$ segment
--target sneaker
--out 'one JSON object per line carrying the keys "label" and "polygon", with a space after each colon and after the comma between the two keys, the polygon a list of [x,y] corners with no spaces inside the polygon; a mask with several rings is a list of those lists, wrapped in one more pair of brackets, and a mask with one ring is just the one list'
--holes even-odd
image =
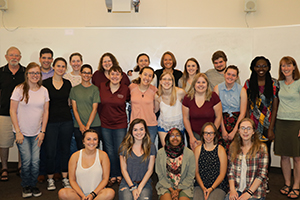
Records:
{"label": "sneaker", "polygon": [[264,142],[268,141],[268,137],[267,139],[264,135],[260,135],[259,138],[259,140],[262,142]]}
{"label": "sneaker", "polygon": [[69,181],[69,179],[67,178],[63,178],[62,183],[63,187],[66,188],[71,188]]}
{"label": "sneaker", "polygon": [[37,187],[33,187],[31,188],[32,194],[34,197],[38,197],[42,195],[42,191],[41,193],[40,191]]}
{"label": "sneaker", "polygon": [[32,196],[32,192],[30,187],[26,186],[28,187],[24,187],[22,192],[22,196],[23,198],[27,198]]}
{"label": "sneaker", "polygon": [[48,184],[47,189],[47,190],[51,191],[56,189],[56,187],[54,183],[56,182],[51,178],[47,179]]}

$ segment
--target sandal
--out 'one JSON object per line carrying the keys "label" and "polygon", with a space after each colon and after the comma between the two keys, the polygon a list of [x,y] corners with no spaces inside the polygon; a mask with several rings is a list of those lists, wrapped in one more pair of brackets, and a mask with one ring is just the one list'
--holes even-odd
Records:
{"label": "sandal", "polygon": [[[300,193],[300,189],[291,189],[288,195],[288,198],[292,199],[296,199],[299,198]],[[291,195],[294,195],[296,197],[291,197]],[[298,191],[298,194],[295,192]]]}
{"label": "sandal", "polygon": [[[2,169],[1,174],[0,180],[3,181],[8,181],[9,180],[8,175],[8,170],[6,169]],[[6,175],[3,175],[4,172],[6,172]]]}
{"label": "sandal", "polygon": [[[288,195],[289,194],[291,190],[291,186],[287,186],[285,183],[284,186],[280,189],[280,193],[283,195]],[[283,191],[285,192],[282,192]]]}
{"label": "sandal", "polygon": [[108,187],[112,187],[117,180],[114,176],[113,178],[110,178],[107,185]]}

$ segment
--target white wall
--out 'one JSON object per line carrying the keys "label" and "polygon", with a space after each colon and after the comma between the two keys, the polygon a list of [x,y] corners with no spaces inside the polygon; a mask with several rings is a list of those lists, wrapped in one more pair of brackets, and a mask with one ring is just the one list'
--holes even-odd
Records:
{"label": "white wall", "polygon": [[[9,8],[4,14],[3,18],[6,26],[11,28],[20,26],[23,27],[116,27],[247,27],[245,21],[244,0],[148,0],[141,0],[140,13],[108,13],[105,4],[105,0],[54,0],[50,1],[40,0],[8,0]],[[246,16],[250,27],[260,27],[286,25],[300,24],[300,14],[299,10],[300,4],[300,0],[257,0],[257,11]]]}

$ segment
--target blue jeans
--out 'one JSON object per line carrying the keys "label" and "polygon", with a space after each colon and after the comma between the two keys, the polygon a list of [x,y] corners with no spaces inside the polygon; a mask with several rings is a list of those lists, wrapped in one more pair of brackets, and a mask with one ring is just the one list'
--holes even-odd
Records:
{"label": "blue jeans", "polygon": [[[259,198],[250,198],[247,200],[265,200],[265,198],[263,197]],[[229,194],[231,193],[228,193],[225,198],[224,200],[229,200]],[[243,193],[239,191],[238,191],[237,191],[239,198]]]}
{"label": "blue jeans", "polygon": [[38,145],[38,140],[36,140],[36,136],[30,137],[24,136],[24,140],[22,144],[17,144],[17,146],[19,150],[21,158],[21,165],[22,163],[21,170],[21,177],[22,181],[21,182],[21,186],[24,187],[28,186],[35,187],[37,182],[37,180],[39,173],[39,164],[40,160],[39,158],[40,152],[40,148]]}
{"label": "blue jeans", "polygon": [[[75,127],[74,130],[74,136],[76,141],[77,149],[79,150],[83,148],[84,148],[83,141],[83,134],[80,130],[79,128]],[[99,126],[97,127],[90,127],[90,129],[94,129],[98,134],[98,136],[99,142],[101,142],[99,141],[103,139],[102,138],[101,127]]]}
{"label": "blue jeans", "polygon": [[155,144],[155,141],[157,134],[158,131],[157,126],[147,126],[148,129],[150,134],[150,138],[152,143]]}
{"label": "blue jeans", "polygon": [[[48,123],[46,130],[45,138],[44,141],[44,145],[46,152],[46,168],[47,174],[54,174],[55,170],[55,158],[56,154],[60,154],[61,170],[63,172],[68,172],[68,163],[70,155],[70,147],[71,139],[73,132],[73,121],[67,121],[63,122],[56,122]],[[60,151],[58,153],[57,149],[57,145],[58,146]]]}
{"label": "blue jeans", "polygon": [[126,134],[127,129],[126,128],[120,129],[109,129],[101,127],[103,140],[103,148],[106,153],[107,153],[110,160],[111,165],[110,163],[111,168],[110,173],[110,177],[116,177],[121,176],[120,162],[118,153],[119,147],[123,139]]}
{"label": "blue jeans", "polygon": [[[130,192],[129,188],[125,180],[123,178],[122,181],[119,187],[119,200],[133,200],[133,197],[132,192]],[[152,200],[152,190],[151,181],[148,181],[142,190],[138,199],[139,200]]]}

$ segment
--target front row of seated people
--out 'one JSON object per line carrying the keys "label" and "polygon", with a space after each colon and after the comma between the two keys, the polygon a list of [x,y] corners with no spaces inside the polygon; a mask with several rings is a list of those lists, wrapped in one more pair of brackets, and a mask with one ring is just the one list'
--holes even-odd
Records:
{"label": "front row of seated people", "polygon": [[[214,124],[210,122],[204,124],[201,131],[201,144],[197,146],[194,152],[185,146],[182,132],[176,128],[169,130],[165,138],[165,146],[156,153],[155,146],[151,143],[150,134],[146,124],[145,120],[137,118],[132,121],[127,133],[122,142],[119,149],[120,161],[123,178],[120,184],[118,194],[120,200],[152,199],[153,192],[150,178],[154,170],[154,164],[158,179],[156,189],[160,200],[187,200],[191,199],[210,200],[214,199],[227,200],[248,199],[255,200],[257,199],[264,200],[266,196],[267,171],[268,163],[268,155],[266,145],[259,140],[259,136],[255,129],[255,124],[251,119],[247,118],[242,119],[238,126],[238,132],[230,146],[228,158],[224,148],[218,144],[218,140],[219,134]],[[109,181],[110,167],[110,162],[107,154],[103,151],[98,149],[99,141],[98,135],[96,131],[89,129],[84,132],[83,137],[84,148],[73,154],[69,162],[69,177],[71,188],[64,188],[59,191],[59,199],[64,200],[69,199],[87,200],[98,199],[105,200],[113,199],[115,195],[115,191],[110,188],[105,188]]]}

